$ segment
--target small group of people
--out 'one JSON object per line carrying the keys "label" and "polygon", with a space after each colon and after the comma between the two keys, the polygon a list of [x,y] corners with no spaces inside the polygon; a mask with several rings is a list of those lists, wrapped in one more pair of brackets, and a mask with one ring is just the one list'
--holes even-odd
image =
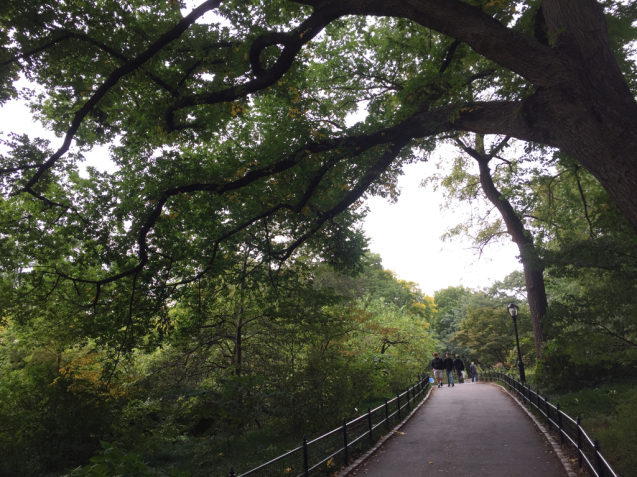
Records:
{"label": "small group of people", "polygon": [[[443,386],[443,377],[445,372],[447,379],[448,387],[454,387],[454,379],[453,372],[455,368],[457,374],[459,383],[464,383],[463,372],[466,369],[464,363],[457,354],[454,361],[449,352],[446,353],[446,357],[444,360],[440,358],[437,352],[432,353],[434,357],[431,363],[432,369],[439,388]],[[473,361],[469,367],[469,372],[472,378],[472,382],[478,382],[477,370]]]}

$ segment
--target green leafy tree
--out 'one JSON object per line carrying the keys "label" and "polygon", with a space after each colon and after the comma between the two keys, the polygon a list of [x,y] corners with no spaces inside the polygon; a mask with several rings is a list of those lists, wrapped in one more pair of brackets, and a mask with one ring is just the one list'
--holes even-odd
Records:
{"label": "green leafy tree", "polygon": [[510,364],[517,361],[515,346],[513,323],[506,309],[507,305],[513,301],[521,304],[521,310],[518,321],[523,357],[528,364],[535,362],[529,351],[535,348],[533,333],[528,333],[530,322],[528,307],[525,303],[525,278],[521,272],[513,272],[503,280],[495,283],[489,289],[479,290],[472,290],[462,287],[450,287],[438,291],[435,295],[440,312],[434,325],[435,335],[441,341],[442,349],[458,355],[465,361],[475,361],[482,364],[493,365],[500,363],[509,368]]}
{"label": "green leafy tree", "polygon": [[[35,115],[62,139],[54,148],[35,137],[6,137],[3,164],[2,241],[13,252],[10,269],[20,287],[2,298],[11,308],[32,299],[91,311],[83,326],[94,338],[117,343],[123,352],[134,348],[146,333],[153,313],[177,297],[185,285],[229,268],[236,249],[249,242],[271,267],[299,254],[316,251],[335,263],[345,259],[362,239],[356,231],[357,207],[368,194],[396,198],[396,180],[403,164],[422,157],[434,148],[437,135],[455,131],[500,134],[561,149],[594,175],[633,226],[637,223],[637,169],[633,167],[631,139],[636,133],[635,73],[628,46],[634,37],[635,6],[613,1],[545,0],[541,2],[473,0],[427,1],[408,6],[395,0],[361,6],[359,2],[323,0],[260,2],[207,0],[187,12],[179,2],[59,2],[11,0],[2,5],[2,99],[31,97]],[[78,165],[94,145],[108,145],[117,171],[110,175],[91,169],[80,175]],[[361,104],[368,104],[366,120],[348,128],[344,119]],[[41,93],[18,92],[16,80],[22,75],[39,86]]]}

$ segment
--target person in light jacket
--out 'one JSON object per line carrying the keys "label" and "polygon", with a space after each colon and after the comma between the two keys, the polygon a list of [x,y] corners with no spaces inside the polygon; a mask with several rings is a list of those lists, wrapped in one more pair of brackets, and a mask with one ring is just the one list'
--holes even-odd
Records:
{"label": "person in light jacket", "polygon": [[478,378],[476,366],[475,365],[473,361],[470,366],[470,373],[472,377],[472,382],[478,382]]}

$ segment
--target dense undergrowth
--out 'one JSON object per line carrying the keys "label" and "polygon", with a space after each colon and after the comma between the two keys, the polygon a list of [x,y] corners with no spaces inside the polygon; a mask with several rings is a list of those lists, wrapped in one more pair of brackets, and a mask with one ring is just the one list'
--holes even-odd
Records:
{"label": "dense undergrowth", "polygon": [[635,475],[637,467],[637,455],[634,450],[637,446],[637,380],[623,379],[597,385],[593,387],[559,395],[555,401],[560,404],[562,410],[574,418],[580,415],[582,426],[591,438],[597,438],[600,443],[600,449],[615,471],[622,476]]}
{"label": "dense undergrowth", "polygon": [[[369,255],[357,272],[341,273],[324,264],[299,262],[279,272],[276,282],[263,270],[246,264],[220,282],[202,280],[184,292],[181,300],[157,316],[157,334],[138,338],[139,347],[123,352],[82,336],[73,325],[66,327],[55,326],[55,315],[34,313],[25,323],[6,316],[0,334],[0,450],[0,474],[4,477],[58,476],[83,465],[76,475],[111,476],[130,465],[136,469],[132,475],[173,475],[178,469],[196,476],[227,474],[231,465],[243,472],[300,445],[302,435],[315,436],[379,403],[414,383],[430,358],[436,342],[427,329],[435,310],[434,299],[423,295],[413,283],[402,281],[381,268],[379,257]],[[114,444],[104,450],[103,442]]]}

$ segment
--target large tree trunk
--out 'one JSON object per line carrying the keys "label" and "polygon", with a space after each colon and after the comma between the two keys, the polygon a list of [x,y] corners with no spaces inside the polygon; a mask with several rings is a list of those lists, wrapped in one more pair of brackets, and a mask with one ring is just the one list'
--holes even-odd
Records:
{"label": "large tree trunk", "polygon": [[542,321],[547,311],[547,298],[543,276],[544,269],[534,246],[532,235],[525,227],[508,200],[504,198],[493,182],[489,166],[490,157],[483,151],[482,138],[478,136],[475,149],[464,148],[479,164],[481,187],[486,197],[499,211],[505,223],[509,234],[518,247],[524,272],[527,295],[534,332],[536,352],[537,357],[540,357],[542,344],[545,338]]}

